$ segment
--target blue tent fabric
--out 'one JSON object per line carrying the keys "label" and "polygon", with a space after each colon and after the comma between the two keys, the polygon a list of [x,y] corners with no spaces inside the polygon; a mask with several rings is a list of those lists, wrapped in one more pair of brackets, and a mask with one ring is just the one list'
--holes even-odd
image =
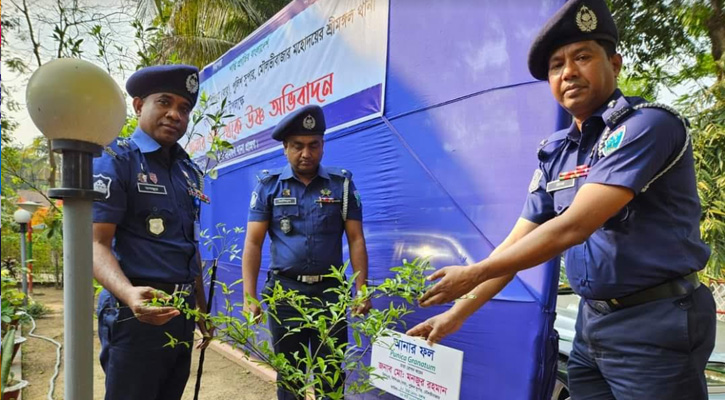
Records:
{"label": "blue tent fabric", "polygon": [[[436,267],[471,263],[486,257],[504,238],[520,214],[528,184],[536,165],[536,144],[569,121],[553,100],[546,84],[532,79],[525,64],[530,39],[564,1],[454,1],[422,2],[391,0],[387,75],[384,116],[326,135],[324,164],[350,169],[364,205],[364,224],[370,261],[370,277],[376,281],[392,275],[389,268],[422,254],[433,254],[432,262]],[[547,399],[555,370],[557,337],[553,326],[559,268],[555,261],[520,273],[499,295],[471,317],[459,331],[442,342],[465,353],[460,399]],[[203,227],[212,230],[217,223],[245,227],[250,196],[259,170],[280,167],[286,162],[281,150],[220,168],[218,180],[207,180],[206,190],[213,202],[202,210]],[[230,284],[241,277],[240,264],[222,259],[217,278]],[[449,305],[417,310],[406,322],[409,327],[446,309]],[[269,262],[268,242],[264,250],[258,287],[262,288]],[[395,398],[374,392],[356,399]],[[215,257],[214,253],[203,249],[203,259]],[[224,307],[221,295],[215,301],[216,307]],[[326,114],[334,109],[334,103],[325,106]],[[242,302],[239,292],[231,300]],[[386,306],[380,300],[374,306]]]}

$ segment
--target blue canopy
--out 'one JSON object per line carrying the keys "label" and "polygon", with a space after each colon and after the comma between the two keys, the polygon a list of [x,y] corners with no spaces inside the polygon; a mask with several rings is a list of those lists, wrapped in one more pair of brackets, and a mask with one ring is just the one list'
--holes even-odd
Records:
{"label": "blue canopy", "polygon": [[[385,109],[381,117],[326,135],[324,164],[350,169],[364,205],[364,226],[370,261],[370,278],[378,280],[392,275],[388,268],[401,264],[403,258],[431,255],[434,267],[471,263],[484,258],[505,238],[521,211],[531,177],[537,165],[536,150],[540,141],[570,121],[551,97],[547,84],[533,79],[526,68],[526,56],[532,37],[564,1],[420,1],[391,0]],[[559,267],[556,261],[520,273],[500,294],[469,319],[460,330],[441,343],[464,351],[464,363],[461,399],[544,399],[551,394],[547,386],[556,370],[557,336],[553,328]],[[209,229],[221,221],[230,226],[246,226],[248,198],[256,183],[257,171],[283,166],[287,161],[280,150],[220,168],[218,180],[207,180],[207,190],[213,203],[203,209],[203,225]],[[239,263],[221,263],[218,278],[229,283],[242,277]],[[419,309],[406,321],[409,327],[450,306]],[[259,286],[263,285],[269,260],[268,251],[264,251]],[[376,393],[357,398],[384,398]]]}

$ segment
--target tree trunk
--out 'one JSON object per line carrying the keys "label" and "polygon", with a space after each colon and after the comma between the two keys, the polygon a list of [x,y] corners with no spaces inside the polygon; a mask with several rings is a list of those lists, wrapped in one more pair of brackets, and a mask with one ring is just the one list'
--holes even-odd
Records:
{"label": "tree trunk", "polygon": [[[725,53],[725,15],[723,12],[723,0],[710,0],[712,8],[712,14],[707,22],[708,32],[708,36],[710,37],[712,46],[712,54],[715,61],[725,62],[723,56]],[[721,62],[720,64],[716,64],[717,80],[722,82],[725,77],[725,70]]]}

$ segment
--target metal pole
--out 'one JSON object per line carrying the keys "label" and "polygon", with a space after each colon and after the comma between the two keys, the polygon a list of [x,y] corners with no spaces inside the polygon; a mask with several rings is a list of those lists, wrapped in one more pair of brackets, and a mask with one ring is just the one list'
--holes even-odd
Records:
{"label": "metal pole", "polygon": [[24,294],[23,304],[26,308],[28,304],[28,286],[26,266],[26,236],[25,238],[27,224],[21,222],[20,227],[20,242],[21,262],[21,266],[20,270],[21,274],[22,290]]}
{"label": "metal pole", "polygon": [[99,197],[99,193],[93,190],[92,182],[93,166],[92,161],[94,155],[100,155],[102,147],[91,143],[64,139],[57,139],[50,141],[53,151],[62,153],[62,187],[51,189],[48,194],[53,198],[62,198],[64,203],[63,220],[64,266],[63,270],[64,290],[64,347],[65,371],[64,398],[70,400],[93,400],[93,302],[92,267],[93,263],[92,248],[92,205],[94,198]]}
{"label": "metal pole", "polygon": [[33,258],[33,254],[32,243],[33,245],[32,236],[33,231],[32,226],[32,217],[30,222],[28,224],[28,241],[27,256],[29,261],[27,261],[28,277],[28,289],[29,293],[33,293],[33,261],[32,263]]}
{"label": "metal pole", "polygon": [[64,337],[65,377],[65,399],[89,400],[93,398],[93,331],[92,318],[93,314],[92,255],[92,200],[67,198],[64,202],[63,210],[64,254],[64,267],[63,272],[65,285],[64,292],[64,324],[66,333]]}

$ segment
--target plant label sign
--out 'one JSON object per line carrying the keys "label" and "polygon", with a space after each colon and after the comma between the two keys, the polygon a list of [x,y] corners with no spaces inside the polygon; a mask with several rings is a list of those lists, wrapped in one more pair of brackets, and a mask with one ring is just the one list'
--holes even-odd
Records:
{"label": "plant label sign", "polygon": [[463,351],[436,344],[430,346],[423,340],[396,332],[391,332],[390,336],[380,338],[373,345],[371,360],[371,365],[374,369],[371,383],[376,387],[406,400],[459,400],[460,386],[462,373]]}

